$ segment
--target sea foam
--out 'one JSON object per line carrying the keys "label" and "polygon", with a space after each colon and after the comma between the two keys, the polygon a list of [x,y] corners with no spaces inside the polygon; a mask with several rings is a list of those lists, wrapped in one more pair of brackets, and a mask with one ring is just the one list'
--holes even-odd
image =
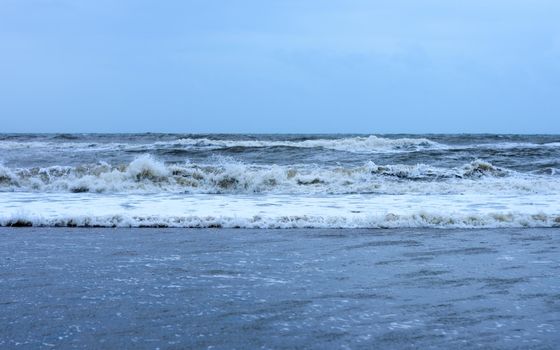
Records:
{"label": "sea foam", "polygon": [[511,213],[498,213],[455,215],[425,212],[420,212],[408,215],[391,214],[362,217],[332,216],[328,217],[299,215],[270,217],[255,216],[247,218],[223,215],[219,216],[168,216],[162,215],[140,216],[118,215],[93,216],[83,215],[64,215],[53,217],[46,217],[39,214],[0,216],[0,226],[10,226],[15,227],[28,226],[51,227],[147,227],[158,228],[167,227],[190,228],[257,228],[264,229],[315,228],[512,228],[535,227],[560,227],[560,213],[555,215]]}
{"label": "sea foam", "polygon": [[518,135],[428,135],[420,137],[382,136],[252,135],[170,135],[166,134],[113,135],[0,135],[0,226],[38,226],[208,227],[283,228],[299,227],[328,228],[419,227],[559,227],[560,213],[559,138],[553,135],[522,136]]}
{"label": "sea foam", "polygon": [[525,195],[521,201],[518,196],[482,194],[458,195],[443,194],[426,196],[422,195],[266,195],[253,196],[241,195],[212,195],[155,194],[151,195],[131,194],[110,196],[87,193],[4,193],[0,201],[0,226],[56,226],[157,227],[229,227],[252,228],[359,228],[414,227],[454,228],[483,227],[558,227],[560,223],[560,194],[539,194]]}
{"label": "sea foam", "polygon": [[248,164],[224,158],[214,160],[208,164],[184,163],[166,164],[149,155],[142,155],[128,164],[113,166],[103,162],[88,165],[21,168],[0,167],[0,191],[127,193],[156,193],[160,192],[221,194],[226,193],[290,193],[299,194],[314,193],[333,194],[356,193],[402,194],[409,193],[473,193],[482,192],[519,194],[560,192],[560,177],[519,173],[508,169],[497,167],[487,162],[476,160],[459,167],[443,168],[422,164],[411,165],[397,164],[382,165],[369,161],[360,166],[350,167],[308,164],[280,165],[266,165]]}
{"label": "sea foam", "polygon": [[230,138],[186,137],[162,141],[151,140],[132,142],[116,142],[84,141],[78,137],[36,141],[30,140],[24,141],[0,140],[0,150],[36,150],[45,149],[57,151],[90,152],[115,151],[149,152],[161,149],[187,149],[214,150],[230,148],[262,148],[277,147],[300,148],[314,148],[355,153],[388,153],[415,152],[429,150],[449,150],[492,149],[505,150],[546,148],[551,149],[560,148],[560,142],[546,142],[542,143],[522,142],[488,142],[477,144],[464,143],[446,144],[423,137],[384,137],[372,135],[368,136],[357,136],[329,138],[320,138],[312,137],[304,139],[279,138],[269,139],[241,138]]}

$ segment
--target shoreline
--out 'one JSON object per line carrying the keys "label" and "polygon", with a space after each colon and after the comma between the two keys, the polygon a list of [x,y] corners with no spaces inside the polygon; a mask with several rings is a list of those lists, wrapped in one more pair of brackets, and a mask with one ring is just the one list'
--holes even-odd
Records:
{"label": "shoreline", "polygon": [[266,227],[222,227],[218,226],[204,227],[186,227],[164,226],[76,226],[72,225],[68,226],[48,226],[34,225],[27,222],[16,222],[15,224],[5,225],[0,225],[0,233],[4,230],[14,230],[14,231],[27,229],[48,230],[83,230],[87,231],[100,230],[113,230],[117,231],[138,230],[151,230],[155,231],[168,230],[203,231],[259,231],[349,231],[357,231],[362,233],[382,231],[432,231],[481,231],[487,230],[492,231],[502,231],[547,230],[560,232],[560,226],[544,226],[506,227],[446,227],[442,226],[432,227]]}

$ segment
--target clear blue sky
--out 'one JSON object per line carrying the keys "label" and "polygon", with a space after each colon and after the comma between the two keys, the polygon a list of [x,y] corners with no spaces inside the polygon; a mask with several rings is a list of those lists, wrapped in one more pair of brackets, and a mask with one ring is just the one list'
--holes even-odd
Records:
{"label": "clear blue sky", "polygon": [[125,0],[0,0],[0,132],[356,132],[360,133],[449,132],[560,133],[560,0],[389,1],[263,0],[246,1],[180,0],[163,1]]}

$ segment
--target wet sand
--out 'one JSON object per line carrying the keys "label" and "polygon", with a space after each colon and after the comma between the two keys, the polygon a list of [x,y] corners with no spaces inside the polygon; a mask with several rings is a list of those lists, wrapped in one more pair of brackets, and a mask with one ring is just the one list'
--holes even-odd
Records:
{"label": "wet sand", "polygon": [[103,349],[126,348],[142,349],[223,348],[317,348],[410,349],[414,348],[461,349],[556,349],[560,343],[560,229],[423,230],[419,229],[349,230],[141,229],[30,228],[0,228],[0,349],[89,348]]}

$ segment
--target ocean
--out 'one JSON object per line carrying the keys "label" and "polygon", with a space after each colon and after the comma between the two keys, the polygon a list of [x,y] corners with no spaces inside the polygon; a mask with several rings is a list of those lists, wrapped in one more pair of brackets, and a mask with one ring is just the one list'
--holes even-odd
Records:
{"label": "ocean", "polygon": [[0,134],[0,227],[0,239],[0,349],[92,348],[173,349],[556,349],[560,343],[560,234],[560,135],[287,135],[87,134]]}
{"label": "ocean", "polygon": [[0,226],[158,227],[221,228],[486,228],[511,227],[560,227],[560,135],[328,135],[148,134],[0,134]]}

